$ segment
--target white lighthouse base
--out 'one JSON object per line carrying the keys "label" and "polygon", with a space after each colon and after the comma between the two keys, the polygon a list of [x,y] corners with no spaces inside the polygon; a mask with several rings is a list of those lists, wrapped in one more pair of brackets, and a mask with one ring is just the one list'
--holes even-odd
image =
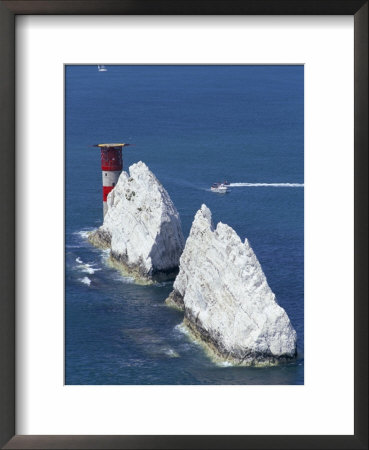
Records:
{"label": "white lighthouse base", "polygon": [[117,184],[121,171],[102,171],[102,182],[103,186],[113,186],[113,187]]}
{"label": "white lighthouse base", "polygon": [[108,208],[107,206],[106,197],[107,193],[111,191],[116,185],[119,179],[120,173],[121,175],[121,170],[117,171],[102,171],[103,196],[103,214],[105,218],[105,216]]}

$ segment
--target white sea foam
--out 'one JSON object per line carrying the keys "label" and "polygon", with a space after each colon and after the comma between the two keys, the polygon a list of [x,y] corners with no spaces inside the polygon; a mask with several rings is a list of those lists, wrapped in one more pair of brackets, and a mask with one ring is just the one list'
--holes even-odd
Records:
{"label": "white sea foam", "polygon": [[125,284],[133,284],[135,283],[135,279],[132,277],[126,276],[122,274],[119,272],[115,273],[117,274],[112,275],[113,279],[116,281],[121,282]]}
{"label": "white sea foam", "polygon": [[189,331],[188,330],[183,323],[182,321],[181,323],[175,326],[174,329],[178,331],[183,334],[188,335],[189,335]]}
{"label": "white sea foam", "polygon": [[101,258],[102,262],[106,264],[109,260],[110,256],[110,251],[111,253],[110,249],[102,249],[104,250],[100,250],[101,254]]}
{"label": "white sea foam", "polygon": [[231,188],[232,187],[304,187],[304,183],[230,183]]}
{"label": "white sea foam", "polygon": [[[126,284],[131,284],[135,283],[135,279],[133,277],[125,275],[122,272],[118,271],[111,275],[114,279],[114,280],[122,282]],[[103,264],[109,267],[112,267],[110,260],[111,249],[100,249],[101,261]],[[95,270],[102,270],[101,268],[99,269],[92,269]]]}
{"label": "white sea foam", "polygon": [[80,281],[84,284],[88,285],[89,287],[91,283],[91,281],[88,277],[84,277],[84,278],[78,280]]}
{"label": "white sea foam", "polygon": [[75,261],[80,265],[77,268],[83,272],[90,274],[92,274],[103,269],[99,268],[92,267],[96,265],[96,264],[83,263],[83,262],[80,257],[77,257]]}
{"label": "white sea foam", "polygon": [[73,234],[81,236],[82,238],[87,240],[88,237],[90,232],[93,230],[91,228],[90,230],[84,229],[86,230],[82,230],[74,233]]}
{"label": "white sea foam", "polygon": [[217,365],[221,367],[232,367],[235,365],[228,361],[219,361],[221,362],[216,362]]}
{"label": "white sea foam", "polygon": [[164,351],[164,353],[168,356],[172,358],[176,358],[180,356],[176,351],[171,348],[166,348]]}
{"label": "white sea foam", "polygon": [[85,266],[84,264],[81,270],[83,270],[81,271],[89,274],[93,274],[98,271],[103,270],[99,268],[94,268],[90,265],[89,264],[85,264]]}

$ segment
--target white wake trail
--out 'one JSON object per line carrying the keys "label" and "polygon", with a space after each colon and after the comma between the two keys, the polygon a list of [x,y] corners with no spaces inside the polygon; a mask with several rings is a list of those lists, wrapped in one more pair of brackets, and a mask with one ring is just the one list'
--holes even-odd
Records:
{"label": "white wake trail", "polygon": [[304,187],[304,184],[298,183],[230,183],[229,187]]}

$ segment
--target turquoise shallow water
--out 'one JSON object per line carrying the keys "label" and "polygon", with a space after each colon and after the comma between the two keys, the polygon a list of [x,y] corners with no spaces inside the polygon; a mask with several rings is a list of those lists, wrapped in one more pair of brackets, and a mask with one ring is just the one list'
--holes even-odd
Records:
{"label": "turquoise shallow water", "polygon": [[[303,98],[303,66],[108,66],[108,72],[99,73],[96,66],[66,66],[66,173],[65,378],[66,384],[304,384],[304,195]],[[269,368],[224,367],[215,365],[179,328],[183,314],[165,306],[163,302],[171,290],[171,283],[155,286],[137,286],[106,264],[106,254],[86,243],[84,231],[100,226],[102,219],[101,173],[98,150],[92,145],[110,141],[135,143],[124,151],[124,168],[140,160],[145,162],[167,189],[181,216],[184,234],[188,235],[195,211],[204,203],[212,210],[214,222],[222,221],[233,227],[242,239],[248,238],[280,303],[286,310],[298,334],[298,359],[291,363]],[[211,193],[208,189],[213,182],[226,180],[241,184],[224,196]],[[301,186],[259,186],[263,183],[297,183]]]}

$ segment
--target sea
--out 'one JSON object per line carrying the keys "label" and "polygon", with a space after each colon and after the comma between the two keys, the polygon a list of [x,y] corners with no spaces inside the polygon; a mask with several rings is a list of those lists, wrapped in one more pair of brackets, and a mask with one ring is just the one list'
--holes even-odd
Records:
{"label": "sea", "polygon": [[[66,65],[65,70],[65,385],[304,385],[304,68],[300,65],[106,65],[107,72],[99,72],[96,65]],[[124,171],[135,162],[143,161],[163,184],[180,214],[184,235],[188,236],[195,213],[204,203],[211,209],[215,226],[220,221],[233,227],[242,240],[248,238],[279,304],[285,309],[297,333],[298,356],[296,360],[273,367],[243,367],[213,362],[198,343],[192,341],[182,328],[183,313],[166,306],[164,301],[172,289],[172,282],[146,286],[138,285],[108,264],[108,252],[92,247],[86,239],[88,232],[100,226],[103,220],[102,181],[99,150],[94,145],[108,142],[122,142],[133,144],[123,149]],[[231,184],[229,194],[218,194],[210,191],[211,184],[226,180]]]}

